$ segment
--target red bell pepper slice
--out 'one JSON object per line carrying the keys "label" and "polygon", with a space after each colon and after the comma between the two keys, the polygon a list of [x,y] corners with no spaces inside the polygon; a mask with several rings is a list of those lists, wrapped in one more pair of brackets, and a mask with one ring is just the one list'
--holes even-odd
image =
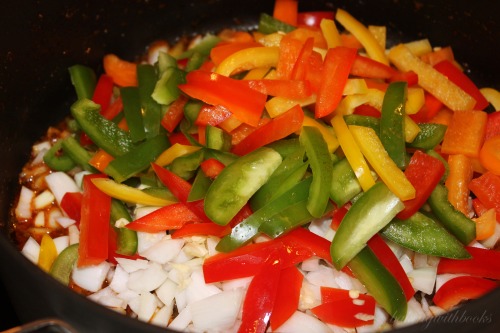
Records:
{"label": "red bell pepper slice", "polygon": [[161,124],[166,130],[172,133],[178,125],[182,119],[184,115],[184,107],[188,100],[187,96],[181,94],[169,107],[163,117],[162,116]]}
{"label": "red bell pepper slice", "polygon": [[330,263],[332,262],[330,251],[330,246],[331,242],[324,238],[304,228],[296,228],[280,238],[283,243],[289,248],[301,249],[303,252],[310,251],[312,255],[316,256]]}
{"label": "red bell pepper slice", "polygon": [[306,40],[303,45],[299,53],[298,58],[295,64],[292,69],[291,75],[291,79],[296,80],[302,80],[306,79],[306,75],[307,73],[309,60],[313,53],[314,43],[314,38],[311,37]]}
{"label": "red bell pepper slice", "polygon": [[215,126],[219,124],[231,116],[231,112],[228,109],[221,105],[209,105],[205,104],[201,108],[195,121],[195,125],[200,126],[206,126],[208,125]]}
{"label": "red bell pepper slice", "polygon": [[287,268],[282,269],[280,275],[280,279],[278,284],[276,297],[270,320],[270,325],[273,331],[276,331],[282,324],[288,320],[298,307],[300,297],[300,293],[304,276],[295,265]]}
{"label": "red bell pepper slice", "polygon": [[128,255],[120,254],[116,252],[117,248],[117,234],[113,227],[109,227],[108,248],[108,261],[113,264],[117,264],[118,263],[116,259],[117,257],[120,258],[124,258],[134,260],[142,258],[144,258],[137,253],[133,255]]}
{"label": "red bell pepper slice", "polygon": [[480,201],[489,209],[494,208],[496,211],[497,220],[500,221],[500,176],[496,175],[489,171],[472,180],[469,184],[469,188]]}
{"label": "red bell pepper slice", "polygon": [[317,94],[317,100],[315,108],[315,118],[321,118],[326,116],[333,112],[341,100],[343,91],[348,79],[351,68],[356,58],[357,50],[352,48],[342,47],[335,47],[328,50],[324,60],[323,69],[322,81]]}
{"label": "red bell pepper slice", "polygon": [[241,156],[246,154],[258,148],[270,143],[284,138],[299,130],[301,128],[304,117],[304,113],[300,105],[296,105],[284,113],[278,116],[262,126],[258,128],[233,147],[232,152]]}
{"label": "red bell pepper slice", "polygon": [[398,72],[393,68],[389,66],[372,59],[368,57],[357,54],[351,68],[350,74],[356,76],[367,78],[380,79],[388,79],[394,77]]}
{"label": "red bell pepper slice", "polygon": [[102,174],[91,174],[83,176],[83,193],[81,205],[82,205],[80,224],[80,229],[79,254],[77,264],[80,267],[99,264],[108,258],[108,237],[110,225],[109,223],[111,206],[111,197],[101,191],[92,183],[92,179],[97,178],[105,178],[106,176]]}
{"label": "red bell pepper slice", "polygon": [[447,273],[460,274],[462,273],[491,279],[500,280],[500,252],[495,250],[472,247],[466,247],[466,250],[471,254],[472,258],[463,260],[445,258],[441,258],[437,270],[438,275]]}
{"label": "red bell pepper slice", "polygon": [[496,136],[500,136],[500,112],[490,112],[492,113],[488,113],[485,136],[484,140],[486,141],[492,137]]}
{"label": "red bell pepper slice", "polygon": [[178,200],[185,203],[186,202],[192,187],[190,183],[182,178],[171,171],[153,162],[151,165],[155,173],[160,180],[172,193]]}
{"label": "red bell pepper slice", "polygon": [[201,169],[206,176],[212,179],[215,179],[225,167],[223,163],[218,160],[214,158],[210,158],[208,159],[203,161],[200,165]]}
{"label": "red bell pepper slice", "polygon": [[197,223],[206,222],[206,221],[193,212],[185,203],[179,202],[162,207],[142,217],[127,224],[126,227],[132,230],[152,233],[157,232],[175,229],[179,229],[187,223]]}
{"label": "red bell pepper slice", "polygon": [[293,26],[297,26],[298,8],[298,0],[276,0],[274,4],[273,17],[281,21]]}
{"label": "red bell pepper slice", "polygon": [[299,40],[294,38],[287,34],[281,40],[280,44],[279,57],[278,62],[276,68],[276,72],[277,78],[285,80],[291,79],[292,72],[295,65],[298,59],[300,54],[303,47],[303,43]]}
{"label": "red bell pepper slice", "polygon": [[239,120],[253,126],[257,126],[262,114],[267,99],[266,95],[252,89],[247,86],[244,82],[215,73],[207,71],[195,70],[188,73],[186,77],[187,83],[179,85],[178,88],[191,97],[212,105],[223,105]]}
{"label": "red bell pepper slice", "polygon": [[247,290],[243,304],[242,321],[239,328],[238,333],[264,333],[266,329],[273,311],[280,279],[280,274],[282,267],[281,253],[282,249],[278,249],[268,254],[261,267],[254,276]]}
{"label": "red bell pepper slice", "polygon": [[406,177],[415,188],[416,192],[414,199],[404,201],[405,206],[404,210],[398,213],[397,217],[401,219],[407,219],[420,209],[423,204],[425,203],[435,187],[439,182],[445,172],[445,168],[442,162],[435,158],[417,149],[411,158],[409,164],[404,173]]}
{"label": "red bell pepper slice", "polygon": [[395,71],[393,76],[389,78],[389,82],[403,81],[407,82],[409,88],[410,87],[416,85],[418,82],[418,75],[414,72],[413,71],[403,72]]}
{"label": "red bell pepper slice", "polygon": [[369,116],[373,117],[380,118],[381,114],[381,113],[379,110],[372,106],[368,104],[363,104],[361,105],[360,105],[355,108],[353,113],[359,115]]}
{"label": "red bell pepper slice", "polygon": [[67,192],[63,197],[60,204],[61,207],[68,217],[76,221],[78,227],[80,220],[81,214],[82,200],[83,196],[81,192]]}
{"label": "red bell pepper slice", "polygon": [[228,225],[223,226],[216,224],[212,222],[205,222],[203,223],[196,223],[186,224],[172,234],[172,238],[174,239],[193,236],[213,236],[221,238],[231,233],[231,227]]}
{"label": "red bell pepper slice", "polygon": [[369,240],[367,244],[369,247],[381,262],[389,271],[396,279],[402,288],[405,294],[407,300],[411,299],[415,293],[415,291],[406,273],[394,253],[382,238],[380,235],[376,234]]}
{"label": "red bell pepper slice", "polygon": [[[311,309],[312,313],[325,322],[331,324],[343,327],[352,328],[373,324],[376,302],[372,296],[365,294],[361,294],[356,298],[351,297],[349,290],[345,290],[336,288],[321,287],[322,304]],[[366,320],[362,319],[363,314],[368,316]]]}
{"label": "red bell pepper slice", "polygon": [[494,289],[499,285],[495,282],[484,278],[469,276],[459,276],[448,281],[439,289],[438,289],[433,298],[434,303],[445,310],[450,310],[461,302],[467,300],[479,298]]}
{"label": "red bell pepper slice", "polygon": [[312,93],[311,87],[309,81],[303,80],[297,80],[264,79],[260,80],[243,80],[250,88],[260,92],[267,95],[284,97],[291,99],[303,99],[309,97]]}
{"label": "red bell pepper slice", "polygon": [[424,105],[417,113],[409,116],[415,121],[418,122],[427,122],[433,118],[443,107],[443,103],[431,94],[427,92],[424,92]]}
{"label": "red bell pepper slice", "polygon": [[472,198],[472,204],[474,212],[477,215],[475,216],[480,216],[485,213],[488,209],[478,198],[474,198],[473,200]]}
{"label": "red bell pepper slice", "polygon": [[439,72],[447,77],[451,81],[462,89],[476,100],[476,103],[473,110],[484,110],[489,104],[487,100],[479,90],[472,80],[460,70],[451,62],[447,60],[444,60],[434,65],[434,68]]}
{"label": "red bell pepper slice", "polygon": [[114,84],[113,80],[109,75],[105,74],[101,74],[98,80],[92,97],[92,101],[101,106],[101,114],[105,113],[110,104],[113,93]]}
{"label": "red bell pepper slice", "polygon": [[169,140],[172,146],[173,145],[177,143],[183,145],[192,145],[191,143],[185,135],[184,133],[180,132],[174,132],[169,135]]}
{"label": "red bell pepper slice", "polygon": [[334,18],[334,12],[332,11],[311,11],[309,12],[299,12],[297,18],[297,26],[301,26],[305,25],[306,26],[320,28],[320,24],[323,19],[328,19],[333,20]]}

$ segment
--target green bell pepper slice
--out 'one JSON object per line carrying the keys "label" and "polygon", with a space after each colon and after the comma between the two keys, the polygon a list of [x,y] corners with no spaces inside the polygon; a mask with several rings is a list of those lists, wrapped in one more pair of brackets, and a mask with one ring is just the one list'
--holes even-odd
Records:
{"label": "green bell pepper slice", "polygon": [[201,149],[194,152],[175,158],[168,167],[170,171],[174,172],[176,174],[182,178],[188,180],[195,176],[198,169],[200,165],[204,158],[205,150]]}
{"label": "green bell pepper slice", "polygon": [[446,125],[434,123],[422,123],[418,124],[421,130],[411,143],[407,143],[407,147],[425,150],[429,150],[434,149],[437,145],[441,143],[444,137],[447,127]]}
{"label": "green bell pepper slice", "polygon": [[402,320],[406,317],[407,309],[407,303],[404,291],[396,279],[385,267],[370,249],[369,247],[365,247],[349,262],[348,266],[354,275],[366,288],[370,294],[374,297],[378,304],[390,314],[394,319]]}
{"label": "green bell pepper slice", "polygon": [[407,97],[407,83],[405,82],[400,81],[390,83],[384,96],[381,113],[380,124],[380,139],[384,147],[391,158],[400,169],[404,169],[408,162],[407,157],[405,139],[404,121],[405,115],[405,105]]}
{"label": "green bell pepper slice", "polygon": [[416,252],[439,257],[443,257],[457,259],[465,259],[470,258],[470,254],[465,249],[463,245],[442,226],[432,218],[420,212],[415,212],[410,218],[403,220],[396,218],[389,224],[381,230],[380,234],[391,241]]}
{"label": "green bell pepper slice", "polygon": [[146,131],[145,131],[142,113],[142,108],[139,89],[138,87],[123,87],[120,89],[120,93],[123,103],[123,111],[129,130],[131,139],[135,143],[142,141],[146,138]]}
{"label": "green bell pepper slice", "polygon": [[354,197],[362,192],[361,186],[354,172],[347,159],[343,157],[343,159],[333,165],[332,170],[332,181],[330,187],[330,196],[331,200],[335,202],[338,207],[342,206],[354,198]]}
{"label": "green bell pepper slice", "polygon": [[73,159],[62,150],[62,143],[64,139],[60,139],[55,142],[49,150],[44,154],[43,159],[45,163],[52,169],[58,171],[62,171],[66,172],[77,166]]}
{"label": "green bell pepper slice", "polygon": [[367,116],[355,114],[349,114],[351,115],[346,115],[345,114],[344,119],[347,125],[352,125],[369,127],[375,130],[375,131],[380,138],[380,118],[375,117],[371,116]]}
{"label": "green bell pepper slice", "polygon": [[281,155],[273,149],[265,147],[261,147],[248,154],[241,157],[224,168],[207,191],[205,199],[205,213],[214,222],[221,225],[227,225],[232,219],[248,201],[251,197],[269,178],[282,161]]}
{"label": "green bell pepper slice", "polygon": [[333,165],[331,156],[327,144],[318,128],[307,126],[303,126],[299,138],[300,143],[305,147],[306,153],[311,170],[313,179],[310,190],[308,202],[308,209],[312,216],[319,218],[323,216],[329,201],[330,187],[332,180],[332,171]]}
{"label": "green bell pepper slice", "polygon": [[69,136],[62,140],[62,148],[65,154],[69,156],[77,165],[81,166],[83,170],[84,170],[94,173],[98,171],[88,163],[92,157],[91,153],[81,146],[79,142],[72,136]]}
{"label": "green bell pepper slice", "polygon": [[99,105],[88,99],[80,99],[70,106],[72,115],[82,129],[98,147],[104,150],[114,157],[123,155],[131,150],[135,146],[128,132],[121,129],[113,122],[106,119],[99,113],[100,109]]}
{"label": "green bell pepper slice", "polygon": [[78,258],[78,248],[79,244],[77,243],[71,245],[66,248],[57,256],[50,269],[49,272],[50,275],[65,285],[69,285],[72,270],[75,265]]}
{"label": "green bell pepper slice", "polygon": [[118,220],[122,218],[130,222],[132,219],[128,210],[124,203],[116,199],[112,199],[111,206],[110,214],[111,220],[111,226],[115,231],[117,235],[117,246],[116,253],[124,255],[133,255],[137,252],[138,242],[137,232],[133,230],[124,227],[120,228],[115,227],[114,223]]}
{"label": "green bell pepper slice", "polygon": [[187,201],[190,202],[200,200],[205,198],[206,193],[208,189],[212,183],[212,180],[207,176],[205,174],[201,168],[199,168],[193,181],[191,189],[189,193]]}
{"label": "green bell pepper slice", "polygon": [[465,245],[470,244],[476,237],[476,227],[475,222],[453,207],[453,206],[448,199],[448,190],[444,185],[438,184],[432,192],[427,201],[433,213],[448,231],[454,235],[457,239]]}
{"label": "green bell pepper slice", "polygon": [[149,64],[139,64],[137,67],[137,76],[139,93],[144,129],[146,138],[151,138],[157,136],[160,132],[162,112],[162,107],[152,96],[156,86],[157,80],[157,75],[155,67]]}
{"label": "green bell pepper slice", "polygon": [[258,31],[264,34],[269,34],[277,32],[282,32],[287,33],[296,29],[295,27],[282,21],[281,21],[266,13],[261,13],[258,26]]}
{"label": "green bell pepper slice", "polygon": [[335,235],[330,248],[330,252],[334,266],[340,270],[365,247],[369,239],[389,223],[400,211],[404,209],[404,204],[384,183],[378,182],[369,189],[356,200],[343,219]]}
{"label": "green bell pepper slice", "polygon": [[94,71],[89,67],[82,65],[74,65],[68,68],[70,76],[71,81],[75,89],[76,94],[78,99],[92,99],[95,88],[97,83],[97,79]]}

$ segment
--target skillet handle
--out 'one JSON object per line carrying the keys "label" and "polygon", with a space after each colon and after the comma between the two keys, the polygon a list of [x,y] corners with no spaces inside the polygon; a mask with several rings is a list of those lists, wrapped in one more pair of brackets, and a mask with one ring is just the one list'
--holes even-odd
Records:
{"label": "skillet handle", "polygon": [[47,318],[38,320],[25,324],[6,330],[0,333],[77,333],[76,329],[67,323],[59,319],[51,318]]}

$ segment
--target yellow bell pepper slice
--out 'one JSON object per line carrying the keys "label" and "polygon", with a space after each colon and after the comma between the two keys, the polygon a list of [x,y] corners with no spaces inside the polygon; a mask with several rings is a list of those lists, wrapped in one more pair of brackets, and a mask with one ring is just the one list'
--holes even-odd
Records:
{"label": "yellow bell pepper slice", "polygon": [[382,143],[376,133],[372,128],[361,126],[349,125],[349,130],[362,153],[380,178],[387,186],[391,191],[403,201],[415,198],[415,189],[407,178],[390,157],[384,148]]}
{"label": "yellow bell pepper slice", "polygon": [[418,75],[419,81],[419,85],[424,89],[433,95],[445,105],[453,111],[468,111],[472,110],[476,102],[472,97],[452,82],[445,76],[413,54],[404,44],[400,44],[389,50],[389,59],[398,69],[404,72],[413,71]]}
{"label": "yellow bell pepper slice", "polygon": [[374,185],[375,185],[375,180],[371,173],[371,171],[358,145],[354,139],[349,129],[342,116],[337,114],[332,118],[331,122],[340,145],[363,190],[366,191]]}
{"label": "yellow bell pepper slice", "polygon": [[417,40],[409,42],[404,44],[414,55],[418,57],[424,54],[429,53],[433,51],[432,47],[428,39],[420,39],[422,40]]}
{"label": "yellow bell pepper slice", "polygon": [[129,203],[135,204],[139,204],[149,206],[167,206],[175,202],[168,200],[156,197],[148,194],[136,188],[123,184],[117,183],[111,179],[103,178],[96,178],[92,180],[93,184],[103,192],[112,197]]}
{"label": "yellow bell pepper slice", "polygon": [[279,96],[272,98],[266,102],[265,107],[270,117],[274,118],[289,110],[289,109],[298,104],[302,107],[315,103],[316,99],[316,95],[312,95],[302,100],[294,100]]}
{"label": "yellow bell pepper slice", "polygon": [[279,47],[252,47],[254,48],[249,48],[238,51],[225,58],[217,67],[215,72],[222,75],[227,76],[255,68],[263,67],[267,68],[276,66],[279,58]]}
{"label": "yellow bell pepper slice", "polygon": [[49,271],[52,265],[58,254],[55,244],[52,238],[48,234],[44,234],[41,241],[38,262],[38,266],[47,273]]}
{"label": "yellow bell pepper slice", "polygon": [[369,57],[384,64],[389,65],[389,62],[385,53],[385,51],[380,45],[373,35],[370,32],[366,26],[365,26],[346,11],[341,9],[337,9],[335,19],[347,30],[356,37],[363,46],[365,50]]}
{"label": "yellow bell pepper slice", "polygon": [[340,35],[334,21],[330,19],[322,19],[320,23],[320,28],[324,37],[326,41],[328,48],[332,48],[343,45],[341,40]]}
{"label": "yellow bell pepper slice", "polygon": [[362,94],[366,93],[368,92],[368,88],[365,80],[363,79],[348,79],[345,86],[343,91],[343,95]]}
{"label": "yellow bell pepper slice", "polygon": [[386,34],[387,30],[385,26],[377,26],[369,25],[368,28],[369,32],[373,35],[375,39],[383,50],[387,49],[386,48]]}
{"label": "yellow bell pepper slice", "polygon": [[485,87],[486,88],[481,88],[480,91],[489,103],[493,106],[496,111],[500,110],[500,92],[497,90],[493,88]]}
{"label": "yellow bell pepper slice", "polygon": [[176,143],[168,148],[159,155],[156,160],[155,163],[163,167],[169,164],[176,158],[187,154],[192,153],[202,148],[201,147],[188,145],[184,145]]}
{"label": "yellow bell pepper slice", "polygon": [[425,103],[425,98],[424,91],[422,88],[418,88],[410,87],[407,91],[407,100],[405,104],[405,110],[406,114],[416,114],[422,107]]}
{"label": "yellow bell pepper slice", "polygon": [[[339,147],[339,142],[332,128],[323,123],[319,121],[307,114],[305,114],[302,125],[302,127],[307,126],[315,127],[319,130],[327,144],[329,152],[332,153]],[[301,133],[296,133],[299,134]]]}
{"label": "yellow bell pepper slice", "polygon": [[256,68],[249,70],[247,74],[244,76],[243,80],[254,80],[263,79],[268,73],[270,69],[271,68],[259,67],[261,68]]}
{"label": "yellow bell pepper slice", "polygon": [[416,122],[411,119],[412,118],[406,115],[404,119],[404,123],[405,133],[404,132],[405,138],[405,142],[410,143],[414,140],[421,130],[421,129]]}
{"label": "yellow bell pepper slice", "polygon": [[269,34],[265,35],[260,36],[262,37],[257,37],[256,40],[264,46],[267,47],[279,47],[282,39],[285,34],[281,32],[277,32]]}
{"label": "yellow bell pepper slice", "polygon": [[242,123],[242,122],[232,115],[226,119],[219,124],[218,126],[222,129],[228,133],[229,133],[239,127]]}

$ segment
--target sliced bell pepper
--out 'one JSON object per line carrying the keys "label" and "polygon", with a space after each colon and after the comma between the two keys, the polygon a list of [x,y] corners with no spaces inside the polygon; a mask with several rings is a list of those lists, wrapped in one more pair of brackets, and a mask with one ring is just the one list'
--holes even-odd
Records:
{"label": "sliced bell pepper", "polygon": [[56,246],[52,237],[48,234],[44,234],[40,243],[40,248],[38,260],[37,265],[44,271],[49,273],[50,269],[58,255]]}
{"label": "sliced bell pepper", "polygon": [[293,80],[304,80],[308,72],[308,63],[311,56],[313,52],[314,44],[314,39],[311,37],[306,40],[303,44],[301,49],[298,55],[298,57],[292,69],[290,78]]}
{"label": "sliced bell pepper", "polygon": [[449,60],[444,60],[437,63],[433,66],[436,70],[444,75],[451,81],[461,88],[473,98],[477,101],[473,109],[476,110],[484,110],[489,104],[485,97],[481,93],[477,87],[469,77],[465,74],[458,68]]}
{"label": "sliced bell pepper", "polygon": [[247,83],[250,88],[260,92],[267,95],[274,96],[280,96],[285,98],[296,99],[304,99],[312,95],[312,93],[309,81],[301,80],[285,80],[275,79],[271,80],[267,79],[260,80],[243,80],[243,82]]}
{"label": "sliced bell pepper", "polygon": [[500,175],[500,135],[492,137],[485,141],[479,153],[479,160],[482,166],[496,175]]}
{"label": "sliced bell pepper", "polygon": [[441,150],[444,154],[462,154],[470,157],[477,158],[484,139],[486,129],[487,113],[482,111],[455,111],[443,139]]}
{"label": "sliced bell pepper", "polygon": [[412,285],[402,266],[398,259],[394,253],[384,240],[379,234],[375,234],[367,243],[368,246],[381,262],[395,278],[398,282],[403,290],[405,294],[407,301],[411,299],[415,294],[415,290]]}
{"label": "sliced bell pepper", "polygon": [[114,85],[111,77],[105,74],[101,74],[98,80],[92,95],[92,101],[93,101],[101,106],[101,114],[105,113],[110,105],[113,94],[113,89]]}
{"label": "sliced bell pepper", "polygon": [[[163,108],[160,104],[165,104],[167,105],[173,102],[180,94],[177,85],[184,82],[184,73],[177,69],[172,67],[171,71],[179,71],[178,75],[173,74],[171,77],[175,76],[171,85],[164,87],[163,92],[164,94],[163,99],[159,99],[157,95],[155,95],[155,87],[157,84],[157,72],[154,66],[149,64],[139,64],[137,67],[137,72],[138,86],[142,117],[144,128],[146,138],[152,138],[158,135],[160,131]],[[162,78],[166,75],[164,72]],[[160,79],[160,84],[163,83]]]}
{"label": "sliced bell pepper", "polygon": [[475,229],[475,223],[461,212],[455,209],[455,207],[448,201],[448,190],[443,184],[437,184],[433,190],[427,201],[431,207],[432,211],[445,228],[465,245],[469,244],[476,238]]}
{"label": "sliced bell pepper", "polygon": [[146,134],[143,121],[142,108],[140,99],[139,88],[137,87],[124,87],[120,89],[120,94],[124,105],[123,110],[129,129],[131,140],[136,143],[143,140],[146,138]]}
{"label": "sliced bell pepper", "polygon": [[468,246],[466,249],[470,254],[472,258],[464,260],[448,259],[442,258],[438,265],[437,274],[443,274],[449,273],[456,274],[468,274],[489,279],[500,280],[500,252],[492,249],[485,249]]}
{"label": "sliced bell pepper", "polygon": [[284,138],[296,132],[301,128],[304,118],[304,113],[302,109],[298,104],[284,113],[272,119],[264,125],[257,128],[241,141],[232,147],[232,153],[242,156],[247,154],[261,147],[273,142]]}
{"label": "sliced bell pepper", "polygon": [[194,123],[199,126],[208,126],[206,125],[216,126],[218,125],[231,116],[231,112],[228,109],[221,105],[209,105],[207,104],[202,106]]}
{"label": "sliced bell pepper", "polygon": [[114,157],[102,149],[98,149],[94,154],[89,161],[89,164],[95,168],[96,169],[103,173],[105,169],[114,158]]}
{"label": "sliced bell pepper", "polygon": [[379,182],[373,186],[367,191],[354,203],[345,216],[340,225],[331,244],[330,251],[334,265],[337,269],[341,269],[363,249],[370,238],[390,222],[404,207],[400,199],[393,193],[389,189],[385,184]]}
{"label": "sliced bell pepper", "polygon": [[216,68],[215,73],[225,76],[230,76],[250,69],[263,67],[268,68],[275,67],[278,62],[280,52],[278,47],[254,47],[252,48],[248,48],[235,52],[223,60]]}
{"label": "sliced bell pepper", "polygon": [[100,174],[90,174],[83,177],[83,188],[82,207],[80,223],[80,238],[78,252],[78,258],[77,265],[80,267],[99,264],[108,258],[108,237],[110,225],[109,225],[111,206],[111,197],[98,189],[92,181],[99,179],[106,179],[104,175]]}
{"label": "sliced bell pepper", "polygon": [[338,8],[336,12],[335,19],[358,40],[363,46],[369,57],[373,59],[386,65],[389,65],[389,63],[385,52],[377,41],[367,28],[363,24],[357,20],[349,13],[342,9]]}
{"label": "sliced bell pepper", "polygon": [[484,204],[487,209],[494,208],[496,211],[497,220],[500,220],[500,176],[496,175],[491,172],[486,172],[480,176],[473,179],[469,184],[469,188],[480,201]]}
{"label": "sliced bell pepper", "polygon": [[332,180],[330,187],[330,199],[339,207],[343,206],[357,195],[361,193],[362,189],[357,178],[348,161],[346,158],[344,158],[338,162],[333,164],[332,173]]}
{"label": "sliced bell pepper", "polygon": [[481,93],[493,107],[496,111],[500,111],[500,92],[497,90],[493,88],[487,87],[479,89]]}
{"label": "sliced bell pepper", "polygon": [[286,33],[291,31],[295,29],[296,27],[292,25],[288,24],[273,17],[273,16],[266,13],[261,13],[258,24],[258,32],[264,34],[270,34],[278,32],[282,32]]}
{"label": "sliced bell pepper", "polygon": [[280,154],[270,148],[262,147],[248,154],[241,157],[226,167],[213,182],[207,192],[205,200],[205,211],[208,217],[217,224],[226,225],[237,213],[257,190],[267,181],[270,176],[282,161]]}
{"label": "sliced bell pepper", "polygon": [[289,319],[292,314],[297,310],[299,303],[301,287],[304,276],[295,266],[281,269],[280,276],[280,280],[277,286],[276,298],[270,318],[270,325],[272,330],[275,331],[285,322]]}
{"label": "sliced bell pepper", "polygon": [[305,112],[303,121],[301,126],[307,126],[316,127],[321,133],[323,137],[327,144],[329,152],[332,153],[339,147],[339,143],[335,134],[331,126],[326,125],[323,121],[314,118],[314,115],[310,114],[309,112]]}
{"label": "sliced bell pepper", "polygon": [[320,87],[317,95],[317,99],[315,109],[315,117],[320,118],[324,117],[332,113],[337,107],[341,99],[352,65],[355,60],[357,52],[355,49],[343,47],[337,47],[328,50],[324,60]]}
{"label": "sliced bell pepper", "polygon": [[378,79],[388,79],[393,77],[397,73],[395,69],[385,64],[367,57],[357,54],[352,66],[350,74],[356,76],[367,78]]}
{"label": "sliced bell pepper", "polygon": [[179,85],[179,88],[191,97],[202,100],[206,103],[214,105],[222,105],[232,112],[233,115],[240,120],[253,126],[257,125],[263,111],[266,100],[266,95],[249,88],[244,82],[226,77],[220,74],[204,71],[197,70],[189,73],[186,78],[187,83]]}
{"label": "sliced bell pepper", "polygon": [[445,283],[435,294],[433,298],[434,303],[445,310],[450,310],[464,301],[478,298],[498,287],[498,283],[484,278],[468,276],[461,276],[452,279]]}
{"label": "sliced bell pepper", "polygon": [[172,233],[172,238],[175,239],[186,237],[197,236],[207,236],[207,235],[216,237],[221,238],[225,236],[231,232],[231,228],[229,225],[223,226],[218,225],[214,223],[208,222],[202,223],[192,223],[183,225],[183,226]]}
{"label": "sliced bell pepper", "polygon": [[476,240],[484,240],[490,237],[494,234],[497,223],[496,215],[496,211],[493,209],[489,209],[476,218],[473,218],[473,220],[476,224]]}
{"label": "sliced bell pepper", "polygon": [[137,64],[121,59],[117,56],[113,54],[106,54],[103,59],[103,65],[105,73],[110,76],[115,84],[122,87],[129,86],[137,86]]}
{"label": "sliced bell pepper", "polygon": [[52,146],[44,155],[43,159],[45,164],[54,170],[59,171],[68,171],[76,167],[76,163],[66,154],[62,153],[62,145],[63,139],[59,139],[59,140],[55,142]]}
{"label": "sliced bell pepper", "polygon": [[373,129],[361,126],[350,125],[349,129],[361,151],[377,174],[393,193],[394,193],[403,201],[409,200],[415,198],[416,192],[415,188],[389,156],[378,137]]}
{"label": "sliced bell pepper", "polygon": [[299,12],[297,18],[297,26],[301,26],[304,25],[314,27],[320,27],[320,25],[323,20],[323,19],[332,20],[334,19],[334,12],[332,11],[305,11],[307,12],[302,11],[304,12]]}
{"label": "sliced bell pepper", "polygon": [[367,163],[360,149],[346,123],[342,116],[343,115],[336,115],[331,122],[336,134],[342,149],[345,154],[347,159],[360,183],[361,186],[365,192],[376,183],[375,182]]}
{"label": "sliced bell pepper", "polygon": [[484,139],[485,141],[495,136],[500,136],[500,112],[490,112],[492,113],[488,113],[488,117],[486,125],[485,135]]}
{"label": "sliced bell pepper", "polygon": [[307,203],[307,207],[312,216],[318,218],[324,215],[329,200],[330,186],[332,179],[332,161],[328,147],[319,129],[315,127],[303,126],[299,138],[301,145],[305,147],[306,154],[309,162],[312,174],[312,180]]}
{"label": "sliced bell pepper", "polygon": [[178,157],[193,153],[201,149],[201,147],[190,145],[183,144],[179,143],[171,143],[173,144],[158,156],[154,163],[155,163],[161,166],[166,166],[170,164],[174,160]]}
{"label": "sliced bell pepper", "polygon": [[404,210],[398,213],[397,217],[401,219],[406,219],[411,217],[414,213],[418,211],[427,200],[435,186],[439,183],[445,172],[445,167],[441,161],[417,149],[412,156],[408,165],[404,173],[406,177],[415,189],[415,198],[404,201],[405,206]]}
{"label": "sliced bell pepper", "polygon": [[311,309],[311,312],[323,321],[330,324],[347,328],[352,328],[369,325],[373,324],[376,302],[372,296],[365,294],[359,294],[352,298],[349,290],[326,287],[321,287],[321,304]]}
{"label": "sliced bell pepper", "polygon": [[96,77],[94,71],[90,68],[86,66],[82,65],[74,65],[68,68],[70,76],[71,81],[75,89],[78,100],[83,98],[87,99],[91,99],[95,90],[96,84]]}
{"label": "sliced bell pepper", "polygon": [[412,142],[407,143],[407,147],[425,150],[429,150],[433,149],[442,142],[447,128],[447,126],[441,124],[431,123],[419,123],[420,130],[418,134]]}
{"label": "sliced bell pepper", "polygon": [[97,172],[89,163],[92,157],[91,153],[81,146],[77,139],[72,136],[67,136],[69,137],[64,138],[61,143],[63,151],[68,156],[75,162],[75,164],[80,166],[84,170],[91,172]]}
{"label": "sliced bell pepper", "polygon": [[186,202],[192,187],[190,183],[178,176],[174,173],[167,169],[162,167],[155,163],[150,163],[155,173],[163,184],[165,185],[180,202]]}
{"label": "sliced bell pepper", "polygon": [[136,254],[138,245],[138,239],[137,234],[135,231],[122,227],[117,227],[113,224],[120,219],[124,219],[130,222],[132,219],[128,210],[125,204],[119,200],[113,199],[111,203],[110,218],[111,216],[111,225],[110,234],[113,233],[112,237],[114,242],[115,243],[111,244],[112,240],[110,238],[109,251],[113,256],[132,256]]}
{"label": "sliced bell pepper", "polygon": [[405,104],[407,99],[407,86],[406,82],[393,82],[389,84],[385,94],[381,110],[380,125],[380,140],[382,143],[389,156],[400,169],[404,169],[407,164],[407,160],[404,133],[404,118],[406,114]]}
{"label": "sliced bell pepper", "polygon": [[61,201],[60,205],[63,210],[67,215],[69,217],[74,220],[79,224],[81,214],[81,210],[82,198],[83,196],[81,192],[66,192],[63,197]]}
{"label": "sliced bell pepper", "polygon": [[435,49],[420,55],[420,58],[425,62],[433,66],[434,66],[439,63],[445,61],[452,62],[455,60],[452,48],[450,46],[446,46],[441,48]]}
{"label": "sliced bell pepper", "polygon": [[276,65],[276,74],[279,79],[287,80],[291,79],[293,69],[297,62],[302,51],[303,47],[303,43],[299,40],[288,34],[287,34],[280,40],[279,52],[279,56],[278,61]]}
{"label": "sliced bell pepper", "polygon": [[148,194],[138,189],[124,184],[120,184],[110,179],[106,179],[92,179],[93,184],[97,187],[103,192],[116,199],[131,203],[147,205],[154,206],[164,206],[172,203],[172,201],[165,199],[156,197]]}
{"label": "sliced bell pepper", "polygon": [[449,155],[448,160],[449,172],[445,184],[448,190],[448,199],[453,206],[467,216],[469,216],[470,211],[469,200],[470,191],[468,187],[469,183],[473,178],[473,170],[471,158],[461,154],[457,154],[455,155]]}
{"label": "sliced bell pepper", "polygon": [[168,230],[179,229],[187,223],[199,223],[206,222],[200,218],[184,203],[174,203],[160,208],[146,215],[127,224],[126,227],[131,230],[153,233]]}
{"label": "sliced bell pepper", "polygon": [[297,26],[298,6],[298,0],[276,0],[274,4],[273,15],[274,18],[281,21],[293,26]]}
{"label": "sliced bell pepper", "polygon": [[57,280],[67,286],[69,285],[71,274],[73,270],[74,266],[77,261],[78,257],[78,250],[79,244],[75,243],[67,247],[57,256],[50,269],[49,274]]}
{"label": "sliced bell pepper", "polygon": [[212,179],[215,179],[225,167],[223,163],[218,160],[214,158],[209,158],[204,161],[199,165],[206,176]]}
{"label": "sliced bell pepper", "polygon": [[114,157],[122,155],[131,150],[133,143],[128,132],[126,132],[119,128],[115,123],[104,118],[99,112],[100,108],[99,105],[87,99],[80,99],[71,106],[71,112],[73,116],[83,130],[98,147],[103,149]]}
{"label": "sliced bell pepper", "polygon": [[184,107],[189,99],[186,96],[181,94],[168,108],[161,120],[161,124],[168,132],[172,133],[182,120],[184,113]]}
{"label": "sliced bell pepper", "polygon": [[472,97],[452,82],[445,76],[413,54],[408,47],[403,44],[399,44],[389,51],[389,59],[399,70],[404,72],[411,71],[415,72],[418,76],[419,85],[434,96],[449,108],[454,111],[468,111],[472,110],[476,102]]}
{"label": "sliced bell pepper", "polygon": [[466,259],[470,257],[463,245],[442,226],[435,219],[420,212],[416,212],[407,219],[395,219],[381,231],[381,235],[390,240],[404,247],[419,253],[445,258]]}
{"label": "sliced bell pepper", "polygon": [[334,21],[333,12],[328,12],[331,13],[331,17],[327,17],[323,18],[316,24],[321,30],[325,39],[328,48],[333,48],[338,46],[342,46],[342,41],[337,27]]}

